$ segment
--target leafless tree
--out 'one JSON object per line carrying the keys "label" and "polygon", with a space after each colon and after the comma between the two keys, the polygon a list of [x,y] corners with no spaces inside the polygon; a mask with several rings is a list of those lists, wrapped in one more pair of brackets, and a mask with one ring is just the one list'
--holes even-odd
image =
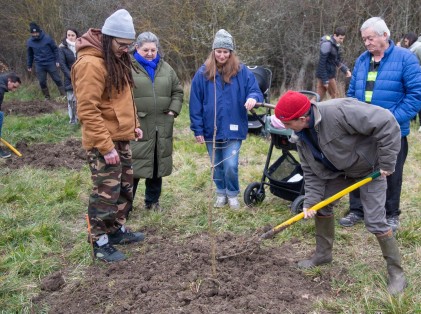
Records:
{"label": "leafless tree", "polygon": [[[396,1],[352,0],[339,1],[333,0],[174,0],[137,1],[125,0],[117,2],[113,0],[52,0],[48,1],[26,0],[2,1],[0,16],[0,59],[8,64],[11,68],[24,73],[26,58],[25,42],[29,38],[28,25],[30,21],[35,21],[58,42],[64,35],[65,27],[74,27],[83,33],[90,27],[100,28],[106,17],[119,8],[126,8],[133,17],[137,32],[152,31],[160,37],[165,59],[175,68],[181,79],[188,81],[203,62],[210,51],[214,35],[218,29],[224,28],[234,36],[236,48],[242,61],[251,65],[262,65],[270,68],[273,73],[273,88],[280,90],[287,88],[306,89],[314,89],[315,79],[314,75],[318,60],[320,38],[326,34],[332,34],[334,29],[339,26],[346,27],[347,33],[343,49],[344,60],[352,68],[355,59],[365,50],[360,37],[359,29],[364,20],[372,16],[383,16],[391,30],[393,40],[399,40],[402,34],[410,31],[421,32],[421,7],[417,1],[409,0]],[[345,85],[345,79],[340,74],[338,83]]]}

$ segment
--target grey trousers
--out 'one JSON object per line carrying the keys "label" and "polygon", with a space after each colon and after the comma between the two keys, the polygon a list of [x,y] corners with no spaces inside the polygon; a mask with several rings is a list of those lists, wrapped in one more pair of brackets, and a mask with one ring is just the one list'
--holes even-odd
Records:
{"label": "grey trousers", "polygon": [[[364,185],[359,188],[361,201],[364,209],[364,220],[366,228],[368,231],[374,234],[382,234],[388,232],[391,227],[387,225],[386,218],[386,212],[385,208],[387,184],[386,178],[379,177]],[[326,185],[324,199],[325,199],[333,195],[359,181],[360,179],[346,178],[341,176],[335,179],[329,180]],[[317,211],[320,216],[328,216],[333,214],[333,209],[338,200]]]}

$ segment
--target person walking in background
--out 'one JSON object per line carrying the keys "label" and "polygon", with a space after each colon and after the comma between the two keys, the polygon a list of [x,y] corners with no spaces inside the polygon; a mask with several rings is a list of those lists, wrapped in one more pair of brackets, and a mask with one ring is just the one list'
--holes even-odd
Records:
{"label": "person walking in background", "polygon": [[[253,73],[243,64],[241,64],[234,50],[233,38],[226,30],[222,29],[216,33],[213,43],[211,52],[205,62],[196,73],[192,81],[190,96],[190,113],[191,127],[197,142],[201,144],[205,143],[212,163],[215,167],[213,180],[216,186],[217,197],[214,207],[223,207],[228,203],[231,209],[238,209],[240,205],[237,197],[240,192],[238,173],[238,162],[241,145],[247,134],[248,128],[247,110],[251,110],[257,102],[263,102],[263,97]],[[215,146],[215,157],[212,162],[214,144]],[[215,132],[215,142],[213,142]]]}
{"label": "person walking in background", "polygon": [[[21,81],[19,77],[14,73],[9,73],[7,74],[0,75],[0,139],[2,136],[2,128],[4,116],[3,112],[1,110],[1,106],[3,102],[5,92],[12,92],[16,90],[20,87]],[[0,158],[8,158],[12,155],[9,152],[5,151],[0,147]]]}
{"label": "person walking in background", "polygon": [[65,37],[62,42],[59,46],[59,57],[60,67],[63,73],[64,77],[64,87],[66,91],[66,95],[68,106],[69,124],[77,124],[76,99],[74,95],[73,88],[71,80],[71,68],[74,63],[76,59],[76,50],[75,46],[76,40],[79,36],[78,32],[72,28],[68,28],[66,31]]}
{"label": "person walking in background", "polygon": [[389,225],[387,225],[384,208],[387,184],[385,178],[391,175],[394,171],[401,140],[397,121],[389,111],[379,107],[366,104],[350,98],[334,99],[319,103],[312,102],[303,94],[289,90],[279,100],[275,108],[275,115],[285,126],[295,132],[291,137],[291,141],[296,143],[304,175],[305,189],[305,197],[303,206],[304,218],[315,217],[316,239],[316,251],[312,257],[298,262],[298,266],[306,269],[332,262],[332,251],[334,239],[334,206],[338,201],[328,205],[318,211],[310,210],[311,207],[367,176],[375,169],[380,171],[381,176],[360,187],[361,197],[364,207],[366,229],[376,236],[386,261],[389,280],[387,288],[390,294],[401,293],[406,286],[406,281],[401,264],[401,258],[397,242]]}
{"label": "person walking in background", "polygon": [[326,35],[321,38],[320,47],[320,54],[318,67],[316,72],[317,82],[317,92],[320,96],[320,100],[323,100],[327,91],[331,98],[338,98],[338,91],[336,77],[337,67],[348,77],[351,77],[351,73],[349,69],[342,61],[339,46],[344,43],[345,35],[345,30],[340,27],[335,29],[333,36],[329,35]]}
{"label": "person walking in background", "polygon": [[174,120],[181,112],[183,97],[183,89],[175,72],[171,66],[162,59],[158,37],[150,32],[143,32],[137,38],[132,60],[133,64],[133,75],[135,86],[133,92],[139,120],[143,134],[142,140],[130,142],[133,154],[133,168],[134,174],[133,195],[135,195],[140,179],[145,177],[145,197],[144,201],[146,209],[162,210],[159,201],[162,189],[162,177],[170,175],[172,171],[173,134]]}
{"label": "person walking in background", "polygon": [[59,54],[57,46],[50,36],[45,33],[35,22],[30,22],[30,30],[31,36],[27,42],[27,71],[32,72],[33,63],[35,63],[35,67],[36,75],[45,99],[50,99],[50,95],[47,83],[47,72],[55,83],[62,97],[66,95],[58,68],[60,66],[59,59]]}
{"label": "person walking in background", "polygon": [[421,35],[419,38],[414,32],[410,32],[406,34],[405,34],[403,38],[403,47],[408,49],[416,55],[421,66]]}
{"label": "person walking in background", "polygon": [[[404,164],[408,153],[408,144],[407,137],[410,131],[410,121],[419,111],[421,107],[421,72],[418,60],[409,50],[400,47],[396,47],[390,37],[390,32],[384,20],[379,17],[372,17],[363,23],[360,30],[363,42],[367,49],[356,61],[347,95],[363,102],[382,107],[391,111],[400,125],[401,145],[396,164],[394,173],[387,177],[386,214],[388,224],[396,231],[399,225],[399,217],[401,213],[400,204],[400,198],[402,185]],[[365,219],[363,206],[359,196],[359,189],[350,193],[350,212],[339,221],[340,225],[347,227],[351,226]]]}
{"label": "person walking in background", "polygon": [[125,255],[116,249],[113,245],[137,242],[144,240],[144,234],[137,232],[132,232],[125,226],[127,211],[132,207],[133,197],[132,187],[133,181],[133,176],[130,140],[142,138],[142,133],[140,129],[132,94],[132,88],[134,84],[131,69],[131,63],[128,49],[135,38],[135,32],[132,18],[126,10],[120,9],[107,18],[101,30],[92,28],[76,41],[76,49],[78,57],[72,68],[71,77],[76,98],[78,102],[78,117],[82,127],[82,145],[86,150],[93,183],[93,189],[89,199],[88,212],[91,227],[91,236],[94,242],[94,253],[97,258],[110,262],[114,262],[124,259]]}
{"label": "person walking in background", "polygon": [[[414,32],[410,32],[406,34],[405,33],[403,40],[403,46],[408,49],[416,55],[421,66],[421,35],[419,38]],[[421,132],[421,111],[419,111],[418,114],[420,126],[418,131]],[[413,119],[414,123],[416,120],[416,116],[415,115]]]}

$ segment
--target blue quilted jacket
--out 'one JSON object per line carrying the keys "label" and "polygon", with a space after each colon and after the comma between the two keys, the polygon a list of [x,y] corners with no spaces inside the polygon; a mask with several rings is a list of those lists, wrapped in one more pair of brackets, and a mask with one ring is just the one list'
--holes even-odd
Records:
{"label": "blue quilted jacket", "polygon": [[[400,125],[402,137],[408,135],[410,131],[410,120],[420,111],[421,105],[421,70],[416,56],[407,49],[395,46],[393,41],[389,40],[390,47],[385,51],[384,56],[381,60],[376,79],[371,103],[390,110]],[[368,72],[372,55],[366,50],[357,60],[353,71],[347,96],[356,98],[361,101],[365,102],[365,90]]]}

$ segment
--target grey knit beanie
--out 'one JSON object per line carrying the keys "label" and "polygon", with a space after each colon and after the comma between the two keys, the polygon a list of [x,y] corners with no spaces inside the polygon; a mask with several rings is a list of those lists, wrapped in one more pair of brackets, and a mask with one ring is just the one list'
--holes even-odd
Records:
{"label": "grey knit beanie", "polygon": [[110,16],[106,19],[101,31],[103,34],[118,38],[131,39],[135,39],[135,32],[134,27],[133,20],[131,16],[128,11],[124,9],[120,9],[115,12]]}
{"label": "grey knit beanie", "polygon": [[215,35],[214,41],[212,47],[212,49],[222,48],[227,49],[233,51],[234,49],[234,45],[232,36],[226,30],[222,29],[220,29]]}

